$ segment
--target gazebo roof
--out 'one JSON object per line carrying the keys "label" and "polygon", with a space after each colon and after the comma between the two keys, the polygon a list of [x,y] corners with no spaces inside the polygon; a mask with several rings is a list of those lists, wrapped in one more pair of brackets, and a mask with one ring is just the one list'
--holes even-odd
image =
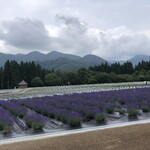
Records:
{"label": "gazebo roof", "polygon": [[29,83],[27,83],[23,80],[17,85],[27,85]]}

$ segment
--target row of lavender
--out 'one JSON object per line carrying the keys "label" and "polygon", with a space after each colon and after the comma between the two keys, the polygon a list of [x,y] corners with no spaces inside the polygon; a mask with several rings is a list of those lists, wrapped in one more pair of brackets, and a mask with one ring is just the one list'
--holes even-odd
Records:
{"label": "row of lavender", "polygon": [[14,100],[6,101],[0,100],[0,130],[8,131],[12,129],[14,125],[16,118],[20,119],[24,121],[28,128],[31,128],[35,130],[42,130],[44,126],[45,118],[44,116],[57,120],[69,125],[71,127],[80,127],[82,122],[86,122],[94,119],[99,123],[105,121],[107,114],[113,114],[114,112],[118,112],[121,114],[127,113],[129,117],[137,117],[141,109],[144,112],[150,112],[150,88],[138,88],[136,89],[127,89],[123,90],[105,91],[97,92],[83,93],[79,93],[62,95],[58,95],[42,97],[38,97],[19,100]]}
{"label": "row of lavender", "polygon": [[27,108],[16,103],[9,101],[0,100],[0,131],[3,131],[4,135],[6,133],[10,133],[13,129],[15,125],[15,122],[17,125],[17,121],[15,120],[19,119],[23,120],[28,128],[31,128],[35,130],[41,130],[43,128],[44,124],[44,120],[45,120],[43,116],[31,111]]}
{"label": "row of lavender", "polygon": [[61,95],[48,96],[44,97],[39,97],[27,99],[19,100],[11,100],[14,102],[18,104],[20,104],[29,108],[37,112],[38,113],[51,118],[54,118],[64,123],[68,123],[69,126],[73,127],[77,127],[81,125],[81,122],[86,122],[95,118],[97,122],[100,122],[105,120],[105,116],[108,114],[113,114],[114,112],[118,112],[121,114],[127,113],[129,118],[132,118],[137,117],[140,112],[139,110],[142,110],[144,112],[148,112],[150,109],[150,88],[138,88],[136,89],[128,89],[122,90],[106,91],[96,92],[84,93],[80,93]]}
{"label": "row of lavender", "polygon": [[12,129],[13,123],[13,119],[9,111],[5,110],[4,108],[0,107],[0,131],[4,131],[4,134]]}

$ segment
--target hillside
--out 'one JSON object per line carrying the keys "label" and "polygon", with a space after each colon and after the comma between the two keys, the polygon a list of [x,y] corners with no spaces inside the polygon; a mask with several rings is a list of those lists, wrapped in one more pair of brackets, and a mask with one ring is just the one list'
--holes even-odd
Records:
{"label": "hillside", "polygon": [[66,71],[74,71],[82,67],[87,67],[101,64],[102,63],[106,62],[106,60],[95,55],[87,55],[83,57],[82,57],[75,55],[62,53],[55,51],[53,51],[47,54],[44,54],[37,51],[34,51],[27,54],[18,54],[14,55],[12,54],[8,54],[0,53],[0,65],[3,66],[6,61],[9,60],[15,60],[18,62],[24,61],[25,62],[34,61],[39,64],[41,65],[41,67],[48,69],[62,70]]}
{"label": "hillside", "polygon": [[80,58],[80,56],[73,55],[71,54],[67,54],[54,51],[51,52],[47,54],[44,54],[37,51],[32,51],[34,52],[31,52],[27,54],[18,54],[14,55],[12,54],[8,54],[0,53],[0,65],[3,66],[6,61],[9,60],[16,60],[17,62],[24,61],[24,62],[29,61],[39,61],[54,60],[58,58],[63,57],[74,60],[76,60]]}
{"label": "hillside", "polygon": [[89,54],[83,57],[78,56],[76,55],[63,53],[56,51],[52,51],[46,54],[36,51],[34,51],[27,54],[15,54],[17,55],[10,54],[0,53],[0,66],[3,66],[6,61],[9,60],[14,60],[18,62],[19,64],[22,60],[24,62],[35,61],[35,62],[40,64],[43,68],[50,69],[60,70],[69,71],[75,71],[80,68],[83,67],[87,67],[97,65],[99,65],[106,62],[111,63],[120,62],[118,63],[122,64],[127,61],[129,61],[133,63],[133,65],[136,65],[143,60],[145,61],[149,61],[150,60],[150,56],[146,55],[137,55],[125,61],[107,61],[104,59],[98,56]]}
{"label": "hillside", "polygon": [[150,61],[150,56],[146,55],[137,55],[135,56],[128,60],[128,61],[132,62],[133,65],[136,65],[143,60],[146,61]]}
{"label": "hillside", "polygon": [[49,60],[41,62],[40,61],[36,62],[41,65],[41,67],[48,69],[52,69],[52,68],[56,70],[71,71],[75,71],[79,69],[79,68],[92,66],[102,64],[100,63],[104,63],[107,61],[97,56],[92,55],[88,55],[86,56],[85,56],[81,58],[75,60],[64,57],[61,57],[54,60]]}

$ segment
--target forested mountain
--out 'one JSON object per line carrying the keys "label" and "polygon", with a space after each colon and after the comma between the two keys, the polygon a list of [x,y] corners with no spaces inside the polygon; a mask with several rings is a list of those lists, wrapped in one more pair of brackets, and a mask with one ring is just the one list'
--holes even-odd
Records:
{"label": "forested mountain", "polygon": [[80,56],[73,55],[71,54],[67,54],[54,51],[51,52],[47,54],[44,54],[37,51],[32,51],[34,52],[31,52],[27,54],[18,54],[14,55],[12,54],[8,54],[0,53],[0,64],[2,67],[7,60],[8,60],[12,61],[10,60],[14,60],[18,62],[24,61],[22,62],[37,61],[41,61],[54,60],[61,57],[67,58],[73,60],[81,59],[80,58]]}
{"label": "forested mountain", "polygon": [[0,53],[0,65],[3,66],[6,61],[9,60],[14,60],[18,62],[19,64],[21,61],[25,62],[34,61],[38,64],[40,64],[42,68],[59,70],[68,71],[75,71],[80,68],[82,67],[86,67],[86,68],[90,66],[98,65],[107,61],[97,56],[93,55],[87,55],[83,57],[82,57],[75,55],[62,53],[55,51],[53,51],[47,54],[40,53],[40,52],[35,51],[27,54],[18,54],[14,55],[10,54],[6,54]]}
{"label": "forested mountain", "polygon": [[43,61],[39,62],[41,61],[36,62],[43,68],[47,69],[51,69],[65,71],[76,71],[80,68],[84,67],[87,68],[91,66],[100,65],[102,63],[108,62],[107,61],[97,56],[93,55],[87,55],[83,57],[77,58],[79,59],[75,59],[77,60],[73,59],[62,57],[52,60]]}
{"label": "forested mountain", "polygon": [[[26,62],[33,61],[40,64],[43,68],[50,69],[60,70],[69,71],[75,71],[82,67],[86,67],[86,68],[90,66],[100,65],[101,63],[105,63],[106,61],[102,58],[95,55],[92,55],[90,54],[83,57],[77,56],[78,55],[67,54],[55,51],[53,51],[47,54],[44,54],[37,51],[33,51],[33,52],[26,54],[16,54],[16,55],[0,53],[0,66],[3,66],[6,61],[9,60],[14,60],[18,62],[19,64],[21,61]],[[122,64],[128,61],[131,62],[132,62],[133,65],[136,65],[143,60],[145,61],[149,61],[150,60],[150,56],[144,55],[138,55],[126,61],[121,61],[118,63]],[[109,63],[110,60],[107,61]]]}

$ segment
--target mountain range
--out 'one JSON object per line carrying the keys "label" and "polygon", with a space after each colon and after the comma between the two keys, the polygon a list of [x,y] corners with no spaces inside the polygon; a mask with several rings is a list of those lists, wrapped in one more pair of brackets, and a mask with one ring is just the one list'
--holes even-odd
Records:
{"label": "mountain range", "polygon": [[76,70],[82,67],[87,67],[101,64],[107,62],[107,61],[102,58],[95,55],[92,55],[90,54],[83,57],[82,57],[75,55],[62,53],[55,51],[53,51],[47,54],[45,54],[35,51],[32,52],[27,54],[18,54],[14,55],[12,54],[8,54],[0,53],[0,65],[3,66],[6,61],[9,60],[16,60],[17,62],[26,61],[34,61],[40,65],[41,65],[41,67],[48,69],[62,70],[67,71],[67,70],[71,71]]}
{"label": "mountain range", "polygon": [[[0,65],[3,66],[6,61],[9,60],[16,60],[17,62],[26,61],[34,61],[40,65],[41,65],[41,67],[48,69],[52,69],[52,68],[56,70],[72,71],[76,70],[82,67],[87,67],[101,64],[106,62],[110,63],[110,61],[108,61],[98,56],[90,54],[83,57],[82,57],[75,55],[62,53],[55,51],[53,51],[47,54],[44,54],[37,51],[34,51],[27,54],[18,54],[14,55],[12,54],[8,54],[0,53]],[[150,60],[150,56],[146,55],[138,55],[128,60],[129,61],[133,63],[133,65],[137,65],[140,61],[145,60],[143,61],[148,61]],[[121,63],[126,61],[120,61]]]}
{"label": "mountain range", "polygon": [[36,63],[40,64],[41,67],[45,68],[50,69],[54,68],[56,70],[71,71],[75,71],[80,68],[85,67],[93,66],[95,65],[99,65],[99,64],[107,62],[107,61],[102,58],[95,55],[85,55],[87,56],[77,58],[76,56],[71,59],[70,60],[70,56],[68,57],[60,57],[55,59],[44,61],[39,61]]}

